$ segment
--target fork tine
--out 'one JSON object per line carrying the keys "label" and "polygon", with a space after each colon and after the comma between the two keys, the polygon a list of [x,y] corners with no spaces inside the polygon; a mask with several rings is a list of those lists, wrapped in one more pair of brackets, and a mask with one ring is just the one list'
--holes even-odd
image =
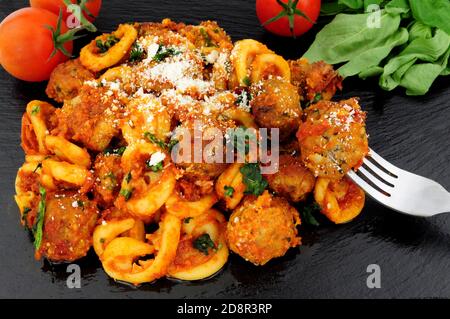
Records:
{"label": "fork tine", "polygon": [[370,148],[369,155],[369,157],[397,178],[399,174],[397,173],[402,170],[387,161]]}
{"label": "fork tine", "polygon": [[385,193],[391,195],[393,188],[389,186],[382,181],[381,181],[369,171],[363,167],[360,167],[357,172],[356,175],[363,179],[363,177],[361,177],[361,173],[367,180],[366,181],[368,185],[373,184],[371,187],[376,189],[380,192]]}
{"label": "fork tine", "polygon": [[348,177],[360,187],[369,195],[376,200],[380,202],[387,202],[389,199],[389,197],[374,188],[360,177],[355,172],[351,170],[347,174]]}
{"label": "fork tine", "polygon": [[387,185],[391,187],[394,187],[395,183],[399,180],[398,179],[387,173],[376,165],[366,158],[364,158],[362,167],[363,167],[370,172],[369,173],[386,184]]}

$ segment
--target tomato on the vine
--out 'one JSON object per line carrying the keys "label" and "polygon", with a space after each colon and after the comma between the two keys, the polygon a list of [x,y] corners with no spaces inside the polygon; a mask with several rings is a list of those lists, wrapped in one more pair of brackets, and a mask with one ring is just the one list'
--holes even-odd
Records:
{"label": "tomato on the vine", "polygon": [[57,15],[47,10],[35,8],[23,8],[11,14],[3,20],[0,26],[0,63],[6,71],[15,77],[22,80],[35,82],[49,79],[51,73],[57,65],[67,60],[72,53],[73,45],[72,40],[75,38],[73,30],[67,32],[68,28]]}
{"label": "tomato on the vine", "polygon": [[79,5],[83,12],[84,16],[88,21],[92,22],[98,17],[102,4],[102,0],[71,0],[67,1],[63,0],[30,0],[30,6],[36,8],[40,8],[45,9],[54,13],[58,15],[61,9],[63,13],[64,22],[68,20],[66,19],[73,13],[67,10],[67,6],[68,2]]}
{"label": "tomato on the vine", "polygon": [[299,36],[305,33],[312,28],[320,13],[321,4],[321,0],[256,0],[256,10],[258,18],[261,23],[269,32],[282,36]]}

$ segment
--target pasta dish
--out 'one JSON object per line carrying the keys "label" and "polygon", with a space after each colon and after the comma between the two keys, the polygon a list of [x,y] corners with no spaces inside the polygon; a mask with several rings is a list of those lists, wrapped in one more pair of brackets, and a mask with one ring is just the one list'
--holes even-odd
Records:
{"label": "pasta dish", "polygon": [[36,259],[44,258],[54,262],[70,262],[85,257],[92,246],[105,271],[113,279],[134,284],[148,283],[165,276],[182,280],[197,280],[211,277],[226,264],[230,251],[256,265],[263,265],[302,243],[297,231],[302,217],[299,204],[314,199],[323,215],[336,224],[349,222],[361,212],[365,199],[364,192],[345,176],[348,171],[358,167],[368,152],[368,140],[365,128],[365,115],[355,98],[342,101],[331,101],[337,90],[342,88],[342,78],[325,62],[309,63],[306,59],[286,60],[258,41],[247,39],[233,43],[225,31],[212,20],[189,26],[166,19],[159,23],[133,23],[120,25],[116,31],[99,36],[82,49],[79,57],[59,65],[52,74],[45,93],[56,102],[30,101],[23,116],[21,138],[26,160],[17,173],[15,199],[20,210],[22,224],[33,233]]}

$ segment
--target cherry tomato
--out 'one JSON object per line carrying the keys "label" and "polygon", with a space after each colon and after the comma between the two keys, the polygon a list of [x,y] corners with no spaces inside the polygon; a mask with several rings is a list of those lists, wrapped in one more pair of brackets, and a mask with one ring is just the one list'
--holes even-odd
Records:
{"label": "cherry tomato", "polygon": [[[59,50],[55,50],[55,46],[58,46],[68,54],[71,54],[73,47],[72,41],[59,37],[59,41],[55,41],[53,35],[58,36],[58,16],[53,13],[43,9],[31,8],[23,8],[11,14],[3,20],[0,26],[0,63],[6,71],[15,77],[22,80],[35,82],[49,79],[52,70],[59,64],[67,60],[69,58]],[[63,22],[60,26],[60,34],[66,33],[67,28]],[[48,28],[53,28],[54,33]]]}
{"label": "cherry tomato", "polygon": [[305,33],[312,28],[320,13],[321,4],[321,0],[256,0],[256,11],[259,20],[268,31],[277,35],[284,36],[299,36]]}
{"label": "cherry tomato", "polygon": [[[36,8],[40,8],[45,9],[54,13],[58,15],[61,9],[62,9],[64,21],[67,23],[68,19],[73,13],[67,10],[67,7],[63,0],[30,0],[30,6]],[[92,22],[98,17],[102,4],[102,0],[70,0],[71,3],[80,5],[84,15],[88,21]]]}

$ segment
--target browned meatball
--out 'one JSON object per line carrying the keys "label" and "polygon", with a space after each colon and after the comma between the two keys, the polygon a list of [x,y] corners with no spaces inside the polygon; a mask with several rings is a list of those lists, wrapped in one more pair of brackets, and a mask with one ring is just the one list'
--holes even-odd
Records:
{"label": "browned meatball", "polygon": [[92,234],[98,218],[98,211],[95,202],[90,201],[86,196],[73,192],[63,192],[65,193],[47,194],[44,224],[43,240],[40,248],[38,252],[38,258],[40,254],[52,261],[60,262],[65,261],[73,261],[85,256],[91,246],[92,240]]}
{"label": "browned meatball", "polygon": [[84,85],[81,89],[78,96],[71,100],[66,100],[63,107],[58,114],[58,131],[68,138],[80,143],[90,150],[97,151],[102,151],[109,145],[112,138],[119,134],[118,119],[123,110],[122,106],[124,105],[115,91],[111,91],[106,87],[92,87],[88,85]]}
{"label": "browned meatball", "polygon": [[338,89],[342,90],[342,77],[334,70],[332,65],[327,64],[323,61],[319,61],[311,64],[306,59],[302,58],[295,61],[289,61],[291,72],[292,82],[298,89],[302,102],[308,103],[312,102],[316,99],[330,100],[334,95]]}
{"label": "browned meatball", "polygon": [[[217,149],[217,140],[223,140],[228,128],[234,128],[235,124],[233,120],[226,119],[222,120],[193,112],[181,119],[183,124],[176,129],[177,134],[173,137],[179,141],[174,153],[174,161],[178,167],[183,168],[183,175],[192,180],[201,179],[213,179],[220,175],[225,170],[228,165],[224,153]],[[202,144],[200,141],[194,142],[194,137],[199,139],[202,138]]]}
{"label": "browned meatball", "polygon": [[81,87],[85,81],[94,79],[94,74],[83,66],[78,59],[70,60],[57,66],[52,73],[49,80],[46,91],[47,95],[58,102],[62,102],[74,98],[78,93]]}
{"label": "browned meatball", "polygon": [[299,124],[302,111],[300,105],[300,98],[295,87],[282,79],[276,78],[273,78],[263,81],[255,85],[251,89],[253,97],[251,104],[252,112],[259,127],[266,128],[279,128],[280,132],[280,140],[285,140],[298,129]]}
{"label": "browned meatball", "polygon": [[270,260],[284,255],[290,247],[297,247],[300,243],[300,239],[297,235],[296,225],[300,224],[299,214],[285,199],[272,196],[267,191],[259,197],[247,197],[233,212],[227,226],[227,241],[230,249],[248,261],[256,265],[264,265]]}
{"label": "browned meatball", "polygon": [[319,103],[311,105],[306,111],[306,120],[301,124],[297,135],[301,149],[301,158],[305,165],[317,176],[335,179],[340,179],[351,169],[357,168],[361,164],[363,159],[368,153],[368,139],[365,128],[366,113],[362,111],[356,99],[351,99],[339,102],[321,101]]}
{"label": "browned meatball", "polygon": [[123,178],[124,174],[121,167],[121,156],[115,155],[111,155],[99,154],[96,158],[94,165],[94,176],[95,180],[94,185],[94,194],[97,201],[103,207],[108,207],[112,206],[117,195],[120,190],[120,184]]}
{"label": "browned meatball", "polygon": [[265,175],[271,189],[279,195],[293,202],[298,202],[304,200],[309,193],[311,193],[314,188],[315,182],[315,177],[303,164],[300,158],[289,155],[281,155],[279,159],[279,170],[274,174]]}

